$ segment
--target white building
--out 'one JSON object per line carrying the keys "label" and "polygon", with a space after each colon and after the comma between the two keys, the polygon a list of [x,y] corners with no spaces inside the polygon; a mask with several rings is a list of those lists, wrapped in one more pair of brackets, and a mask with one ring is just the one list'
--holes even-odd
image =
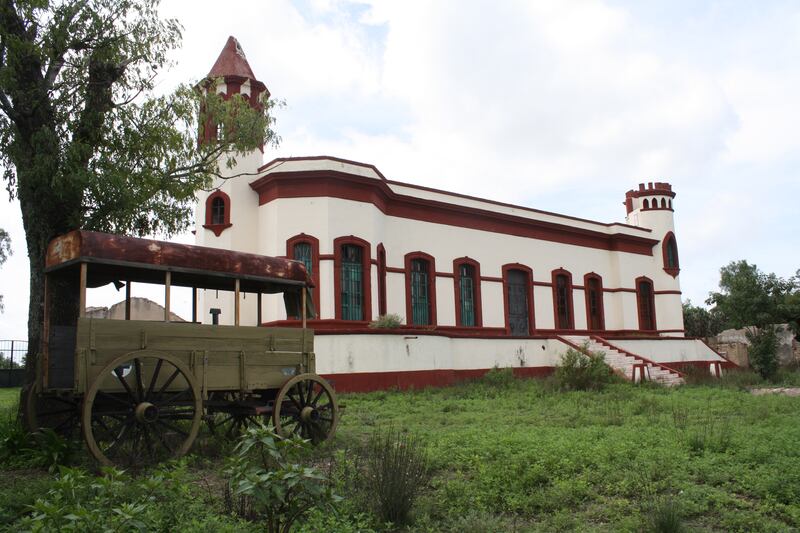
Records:
{"label": "white building", "polygon": [[[568,346],[586,343],[605,352],[607,360],[631,377],[645,371],[653,379],[670,382],[680,379],[675,366],[696,365],[716,371],[731,364],[700,341],[684,338],[677,243],[673,223],[675,194],[668,183],[645,183],[625,193],[626,223],[604,223],[467,196],[387,179],[374,165],[324,156],[275,159],[263,165],[263,153],[257,150],[240,158],[231,175],[245,173],[250,175],[219,181],[216,191],[203,195],[198,201],[196,240],[201,245],[275,256],[285,256],[304,261],[315,282],[314,298],[319,317],[309,323],[316,331],[317,371],[331,378],[339,389],[352,390],[445,384],[463,377],[478,375],[495,366],[512,366],[521,376],[549,373]],[[231,36],[208,76],[220,94],[245,96],[254,105],[269,94],[265,85],[255,78],[237,41]],[[286,317],[280,300],[265,298],[259,311],[254,297],[242,301],[242,324],[297,325],[298,321]],[[232,294],[205,294],[203,308],[222,308],[221,323],[232,323]],[[402,316],[406,325],[395,330],[369,329],[369,322],[388,312]]]}

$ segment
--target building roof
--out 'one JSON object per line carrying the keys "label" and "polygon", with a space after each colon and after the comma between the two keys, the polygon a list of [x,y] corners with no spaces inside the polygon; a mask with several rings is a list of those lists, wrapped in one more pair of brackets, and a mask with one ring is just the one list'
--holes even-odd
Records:
{"label": "building roof", "polygon": [[207,76],[209,78],[214,78],[230,76],[236,76],[256,80],[256,78],[237,39],[233,36],[229,36],[228,40]]}

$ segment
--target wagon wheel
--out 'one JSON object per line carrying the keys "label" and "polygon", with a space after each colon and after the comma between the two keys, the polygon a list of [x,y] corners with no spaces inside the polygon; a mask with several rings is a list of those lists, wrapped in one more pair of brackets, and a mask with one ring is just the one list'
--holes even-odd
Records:
{"label": "wagon wheel", "polygon": [[74,437],[80,425],[80,399],[71,394],[41,393],[37,392],[33,384],[26,386],[24,402],[25,400],[24,421],[27,429],[31,434],[44,429],[49,429],[61,436],[68,438]]}
{"label": "wagon wheel", "polygon": [[85,397],[82,415],[83,434],[90,452],[101,463],[106,465],[133,466],[156,462],[185,454],[191,446],[199,430],[203,412],[202,396],[196,381],[187,365],[174,356],[140,352],[134,352],[114,359],[96,377]]}
{"label": "wagon wheel", "polygon": [[293,377],[285,383],[278,393],[275,402],[273,414],[273,421],[276,433],[285,437],[296,434],[317,444],[333,436],[338,424],[338,410],[336,396],[329,384],[320,376],[313,374],[301,374]]}
{"label": "wagon wheel", "polygon": [[258,423],[259,419],[266,422],[266,418],[262,415],[257,415],[249,414],[251,410],[240,406],[236,404],[236,393],[229,391],[220,391],[216,392],[212,392],[209,400],[213,402],[220,401],[228,402],[230,406],[219,406],[209,407],[206,421],[211,434],[216,437],[228,440],[232,440],[237,438],[250,426]]}

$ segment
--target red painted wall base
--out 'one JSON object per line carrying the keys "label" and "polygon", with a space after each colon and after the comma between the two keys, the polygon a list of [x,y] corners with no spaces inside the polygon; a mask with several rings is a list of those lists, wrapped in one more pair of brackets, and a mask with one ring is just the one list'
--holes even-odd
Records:
{"label": "red painted wall base", "polygon": [[[468,370],[434,370],[383,372],[374,372],[339,374],[323,374],[322,376],[331,383],[337,392],[367,392],[392,389],[406,390],[411,389],[420,389],[428,387],[440,387],[452,385],[458,382],[478,378],[487,373],[490,369],[470,369]],[[516,377],[541,377],[548,376],[554,371],[554,367],[524,367],[520,368],[513,368],[513,372]]]}

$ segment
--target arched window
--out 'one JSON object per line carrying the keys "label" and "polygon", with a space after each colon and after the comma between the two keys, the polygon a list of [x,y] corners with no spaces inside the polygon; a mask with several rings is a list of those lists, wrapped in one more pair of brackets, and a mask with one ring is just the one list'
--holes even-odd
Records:
{"label": "arched window", "polygon": [[605,329],[604,320],[603,292],[602,285],[602,278],[596,274],[592,273],[584,276],[584,287],[587,318],[587,329],[596,331]]}
{"label": "arched window", "polygon": [[510,336],[526,336],[531,334],[535,328],[532,286],[533,274],[530,268],[520,264],[509,264],[502,267],[504,291],[504,309],[506,329]]}
{"label": "arched window", "polygon": [[672,200],[670,199],[668,202],[668,208],[671,209],[673,208],[672,204]]}
{"label": "arched window", "polygon": [[665,198],[662,198],[660,203],[660,207],[663,209],[666,209],[667,207],[667,203]]}
{"label": "arched window", "polygon": [[456,325],[464,327],[482,327],[480,266],[477,261],[465,257],[454,260],[453,265],[455,288],[456,320]]}
{"label": "arched window", "polygon": [[221,190],[217,190],[208,196],[206,200],[206,208],[204,228],[213,231],[217,237],[226,229],[231,226],[230,219],[231,201],[229,196]]}
{"label": "arched window", "polygon": [[650,208],[649,200],[648,199],[644,199],[643,202],[643,209],[646,210]]}
{"label": "arched window", "polygon": [[407,299],[406,308],[408,325],[436,325],[435,259],[431,256],[421,252],[414,252],[405,255],[406,285],[406,293]]}
{"label": "arched window", "polygon": [[356,237],[351,236],[334,239],[334,281],[335,311],[337,319],[346,320],[364,321],[372,319],[371,308],[371,267],[370,246],[368,242]]}
{"label": "arched window", "polygon": [[665,236],[662,242],[662,250],[664,270],[673,277],[677,276],[680,270],[677,244],[673,232],[668,232]]}
{"label": "arched window", "polygon": [[315,309],[320,317],[321,308],[320,301],[320,284],[319,261],[319,240],[312,236],[302,233],[288,239],[286,245],[286,257],[303,262],[309,275],[312,279],[314,283],[314,287],[312,291]]}
{"label": "arched window", "polygon": [[649,278],[644,277],[636,278],[637,303],[639,322],[639,329],[643,331],[654,331],[656,327],[655,305],[653,283]]}
{"label": "arched window", "polygon": [[571,275],[568,271],[561,269],[553,270],[552,279],[554,304],[555,324],[557,329],[574,329],[573,303],[572,299],[573,295],[572,279]]}

